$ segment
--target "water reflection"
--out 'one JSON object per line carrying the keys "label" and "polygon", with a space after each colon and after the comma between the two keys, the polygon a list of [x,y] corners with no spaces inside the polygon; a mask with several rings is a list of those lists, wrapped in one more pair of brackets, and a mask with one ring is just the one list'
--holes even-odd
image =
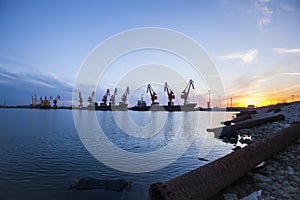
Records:
{"label": "water reflection", "polygon": [[[154,182],[163,182],[196,168],[206,163],[198,160],[199,151],[209,152],[206,157],[210,162],[232,151],[233,145],[224,143],[216,138],[210,133],[205,132],[207,128],[219,126],[219,122],[224,120],[219,119],[217,114],[202,112],[173,113],[125,112],[118,114],[125,126],[128,121],[127,115],[132,115],[137,124],[138,120],[147,127],[151,124],[160,124],[160,117],[164,120],[164,124],[156,134],[148,138],[135,137],[126,133],[116,125],[114,113],[110,112],[76,111],[75,115],[78,121],[75,129],[72,112],[61,110],[51,111],[34,110],[7,110],[0,111],[0,118],[2,122],[0,146],[0,190],[2,199],[106,199],[147,199],[149,185]],[[122,178],[133,181],[131,192],[115,193],[104,191],[89,191],[69,192],[67,189],[72,179],[77,176],[89,176],[101,179],[118,179]],[[115,164],[120,167],[125,164],[128,169],[133,169],[131,173],[117,170],[97,160],[94,155],[88,152],[96,152],[96,156],[107,155],[107,160],[113,165]],[[134,157],[121,156],[118,151],[99,147],[105,147],[105,139],[119,149],[140,156]],[[149,172],[140,172],[150,166],[160,168]],[[105,132],[104,136],[99,134],[99,123]],[[188,147],[187,142],[190,140],[194,142]],[[180,152],[182,147],[186,147],[184,153]],[[87,150],[86,143],[92,144]],[[78,128],[84,134],[78,134]],[[165,165],[158,166],[163,161]],[[211,123],[210,118],[215,121]],[[228,114],[229,119],[232,114]]]}

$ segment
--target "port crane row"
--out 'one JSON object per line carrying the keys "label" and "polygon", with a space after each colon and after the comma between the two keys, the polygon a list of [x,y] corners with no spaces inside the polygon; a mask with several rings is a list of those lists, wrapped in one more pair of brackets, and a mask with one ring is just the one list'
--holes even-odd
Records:
{"label": "port crane row", "polygon": [[[128,104],[126,103],[128,94],[129,94],[129,87],[127,87],[124,93],[121,98],[121,100],[118,105],[116,105],[116,97],[118,93],[117,89],[116,87],[111,95],[109,89],[107,89],[100,103],[100,106],[95,100],[95,92],[93,91],[87,100],[89,104],[88,103],[88,108],[95,108],[100,107],[104,109],[104,107],[112,106],[116,107],[116,106],[126,106],[126,108]],[[184,106],[190,104],[188,100],[188,98],[191,88],[194,89],[194,80],[190,80],[185,88],[181,93],[181,100],[182,98],[184,102]],[[175,98],[175,94],[170,87],[166,81],[164,85],[164,90],[167,94],[168,100],[168,106],[174,106],[174,102],[173,101]],[[155,105],[159,105],[159,102],[157,102],[157,94],[154,90],[150,84],[149,85],[148,83],[146,92],[149,93],[151,100],[151,106]],[[80,91],[79,93],[79,108],[83,108],[83,99]],[[145,100],[144,102],[143,99],[138,101],[143,103],[143,106],[146,106]],[[110,96],[109,105],[107,105],[107,101]],[[192,104],[195,105],[197,104]]]}
{"label": "port crane row", "polygon": [[51,95],[48,99],[45,95],[44,100],[41,96],[39,101],[38,102],[36,95],[32,95],[32,102],[31,107],[34,108],[45,108],[43,109],[51,108],[51,101],[52,101],[54,105],[53,104],[53,109],[57,109],[57,104],[59,100],[60,102],[60,98],[59,94],[58,96],[54,98]]}

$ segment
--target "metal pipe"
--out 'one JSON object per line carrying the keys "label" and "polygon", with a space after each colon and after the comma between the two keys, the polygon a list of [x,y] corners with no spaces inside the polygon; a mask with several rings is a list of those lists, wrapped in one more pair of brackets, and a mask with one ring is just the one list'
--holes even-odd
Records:
{"label": "metal pipe", "polygon": [[207,129],[208,132],[214,132],[216,137],[230,137],[237,136],[237,135],[236,131],[242,129],[250,128],[273,122],[280,121],[285,119],[285,116],[281,114],[278,115],[255,120],[245,122],[236,124],[237,125],[230,125],[228,126],[215,128],[211,129]]}
{"label": "metal pipe", "polygon": [[255,110],[249,110],[251,111],[245,110],[247,111],[241,111],[240,113],[236,114],[236,117],[239,117],[244,115],[248,115],[257,114],[257,111]]}
{"label": "metal pipe", "polygon": [[231,120],[225,121],[220,123],[226,125],[227,126],[233,124],[231,123],[236,123],[244,121],[248,119],[251,119],[251,115],[244,115],[237,117]]}
{"label": "metal pipe", "polygon": [[175,200],[192,199],[208,199],[231,184],[236,181],[248,172],[256,167],[258,164],[267,159],[285,147],[300,136],[300,123],[293,123],[290,127],[286,128],[275,134],[271,134],[260,140],[237,151],[231,153],[221,158],[175,178],[163,183],[155,183],[150,186],[149,191],[150,199],[155,200],[170,200],[177,199]]}

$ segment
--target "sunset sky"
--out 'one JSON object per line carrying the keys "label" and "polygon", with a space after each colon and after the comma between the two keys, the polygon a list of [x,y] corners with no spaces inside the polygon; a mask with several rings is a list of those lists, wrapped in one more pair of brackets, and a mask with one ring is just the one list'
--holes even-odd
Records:
{"label": "sunset sky", "polygon": [[[170,29],[180,32],[194,39],[203,47],[214,63],[222,79],[225,90],[226,98],[212,101],[213,106],[226,106],[228,99],[232,98],[233,106],[245,106],[252,104],[259,106],[285,101],[290,103],[293,94],[294,100],[300,100],[300,0],[252,0],[242,1],[232,0],[194,1],[176,1],[172,0],[156,1],[86,0],[53,0],[49,1],[29,0],[0,0],[0,105],[31,104],[31,95],[44,96],[53,96],[60,95],[66,104],[70,104],[72,97],[73,85],[81,65],[90,53],[97,45],[113,35],[130,29],[148,27],[158,27]],[[116,78],[113,73],[108,75],[110,82],[104,83],[99,91],[98,102],[104,90],[112,85]],[[206,107],[207,90],[203,89],[195,92],[200,97],[199,106]],[[173,88],[184,88],[186,83],[178,85],[173,84]],[[196,86],[201,84],[198,80],[194,80]],[[88,96],[83,96],[85,103]]]}

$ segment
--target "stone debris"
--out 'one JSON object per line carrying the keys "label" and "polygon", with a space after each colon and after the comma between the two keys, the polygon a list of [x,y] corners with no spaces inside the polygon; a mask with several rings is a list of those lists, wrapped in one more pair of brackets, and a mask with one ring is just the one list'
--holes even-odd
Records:
{"label": "stone debris", "polygon": [[259,190],[257,191],[256,191],[247,196],[242,198],[241,200],[258,200],[261,195],[262,191],[263,190]]}

